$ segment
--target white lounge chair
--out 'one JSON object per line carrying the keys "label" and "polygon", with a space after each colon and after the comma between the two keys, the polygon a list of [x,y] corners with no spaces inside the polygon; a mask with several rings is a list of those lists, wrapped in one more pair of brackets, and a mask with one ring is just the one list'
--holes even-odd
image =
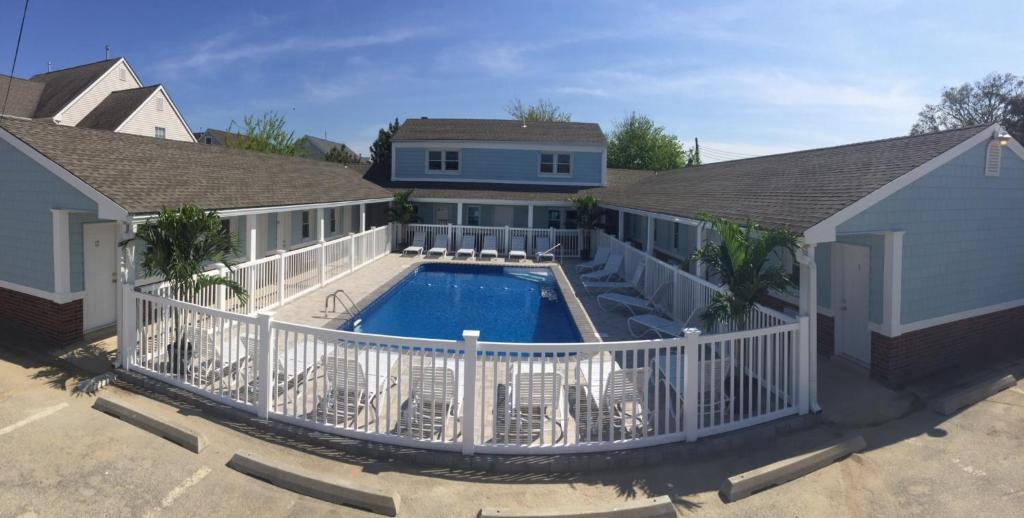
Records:
{"label": "white lounge chair", "polygon": [[455,257],[459,257],[463,255],[467,255],[472,258],[476,256],[475,243],[475,236],[471,235],[463,235],[462,240],[461,247],[455,252]]}
{"label": "white lounge chair", "polygon": [[447,257],[448,247],[448,234],[438,234],[435,235],[433,247],[429,249],[426,253],[427,256],[431,256],[437,254],[441,255],[443,257]]}
{"label": "white lounge chair", "polygon": [[426,233],[422,231],[417,231],[414,235],[411,245],[405,248],[402,253],[403,257],[407,253],[413,253],[416,255],[422,254],[424,250],[426,241]]}
{"label": "white lounge chair", "polygon": [[500,385],[496,398],[498,409],[494,429],[497,443],[530,444],[543,437],[550,435],[549,442],[553,444],[562,440],[564,433],[565,410],[562,401],[562,375],[557,372],[521,372],[515,376],[515,387],[512,391],[510,400],[507,385]]}
{"label": "white lounge chair", "polygon": [[576,265],[575,268],[577,272],[585,272],[594,270],[600,267],[606,263],[610,253],[610,248],[603,246],[598,248],[593,259],[589,261]]}
{"label": "white lounge chair", "polygon": [[582,441],[615,440],[647,434],[651,422],[650,413],[645,397],[652,371],[651,367],[620,368],[614,360],[608,359],[603,361],[594,358],[581,362],[577,370],[579,377],[587,380],[585,387],[587,391],[586,397],[577,394],[577,433]]}
{"label": "white lounge chair", "polygon": [[410,368],[411,380],[409,388],[411,394],[402,409],[397,431],[399,435],[421,439],[432,439],[440,437],[447,427],[447,421],[458,414],[456,394],[457,387],[455,373],[451,368],[425,366]]}
{"label": "white lounge chair", "polygon": [[[645,314],[632,316],[627,321],[627,326],[630,332],[634,337],[639,338],[651,333],[655,333],[658,337],[681,337],[686,329],[692,327],[691,322],[699,309],[695,308],[687,319],[683,322],[663,317],[653,314]],[[640,331],[635,330],[634,326],[638,327]]]}
{"label": "white lounge chair", "polygon": [[670,283],[664,283],[657,287],[652,295],[649,299],[641,296],[635,296],[617,292],[610,292],[601,294],[597,298],[598,305],[604,310],[607,311],[621,307],[627,310],[633,315],[652,312],[656,310],[655,303],[659,294]]}
{"label": "white lounge chair", "polygon": [[608,280],[612,277],[618,275],[623,263],[623,256],[619,254],[611,254],[604,266],[599,270],[581,274],[580,277],[581,281],[603,281]]}
{"label": "white lounge chair", "polygon": [[644,263],[640,263],[636,267],[630,281],[592,280],[583,279],[582,283],[585,289],[589,292],[596,290],[632,289],[638,292],[642,291],[641,286],[645,270]]}
{"label": "white lounge chair", "polygon": [[498,253],[496,243],[496,237],[493,235],[485,235],[483,241],[483,245],[481,250],[479,254],[479,258],[490,257],[498,258]]}
{"label": "white lounge chair", "polygon": [[545,259],[553,261],[555,260],[555,256],[553,252],[549,238],[545,236],[538,236],[536,239],[536,245],[534,257],[535,261],[539,262]]}
{"label": "white lounge chair", "polygon": [[511,238],[509,247],[508,256],[509,259],[525,259],[527,258],[525,242],[525,237],[521,236],[515,236]]}

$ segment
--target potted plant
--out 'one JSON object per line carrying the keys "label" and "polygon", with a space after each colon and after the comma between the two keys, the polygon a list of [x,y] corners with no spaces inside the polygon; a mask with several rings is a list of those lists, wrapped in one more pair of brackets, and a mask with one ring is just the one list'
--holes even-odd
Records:
{"label": "potted plant", "polygon": [[591,243],[592,231],[596,224],[600,215],[600,211],[597,198],[592,195],[588,194],[587,195],[570,197],[569,200],[573,205],[576,215],[578,227],[583,230],[583,236],[580,253],[583,258],[591,258]]}
{"label": "potted plant", "polygon": [[[212,286],[225,286],[243,304],[248,300],[248,293],[239,283],[219,275],[212,275],[204,272],[213,264],[220,263],[231,270],[235,264],[232,259],[241,253],[238,241],[222,224],[221,219],[214,211],[206,211],[194,205],[183,205],[178,210],[163,209],[154,217],[138,226],[134,239],[144,244],[139,266],[143,275],[160,277],[168,284],[173,300],[191,300],[202,290]],[[193,344],[189,342],[181,323],[180,310],[176,307],[172,310],[174,340],[166,346],[171,373],[182,374],[191,362]]]}
{"label": "potted plant", "polygon": [[398,225],[398,241],[400,246],[405,246],[405,225],[418,222],[421,220],[418,215],[416,206],[409,201],[414,190],[410,190],[396,192],[388,209],[388,213],[389,221]]}
{"label": "potted plant", "polygon": [[[796,285],[790,275],[783,267],[782,254],[795,254],[801,240],[798,235],[785,229],[765,228],[751,222],[741,226],[726,219],[702,214],[697,217],[711,226],[721,238],[719,243],[709,242],[692,253],[691,260],[703,263],[710,274],[715,274],[728,289],[714,294],[702,317],[709,326],[731,322],[735,323],[738,330],[746,329],[748,313],[760,299],[772,291],[783,292]],[[779,260],[771,261],[773,254]]]}

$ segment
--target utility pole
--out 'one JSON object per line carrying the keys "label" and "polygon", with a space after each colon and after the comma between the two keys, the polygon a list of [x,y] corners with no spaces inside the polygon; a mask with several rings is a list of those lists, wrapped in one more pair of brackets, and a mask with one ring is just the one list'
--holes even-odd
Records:
{"label": "utility pole", "polygon": [[700,165],[701,163],[699,143],[699,139],[695,136],[695,144],[694,159],[695,165]]}

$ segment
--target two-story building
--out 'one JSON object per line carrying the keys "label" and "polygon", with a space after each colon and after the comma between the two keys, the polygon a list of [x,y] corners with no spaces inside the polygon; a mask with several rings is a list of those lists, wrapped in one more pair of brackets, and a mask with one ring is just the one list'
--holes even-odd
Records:
{"label": "two-story building", "polygon": [[125,58],[110,58],[102,61],[39,74],[24,79],[0,74],[0,90],[9,92],[4,117],[47,121],[62,125],[190,142],[195,142],[191,130],[164,87],[160,84],[144,86]]}

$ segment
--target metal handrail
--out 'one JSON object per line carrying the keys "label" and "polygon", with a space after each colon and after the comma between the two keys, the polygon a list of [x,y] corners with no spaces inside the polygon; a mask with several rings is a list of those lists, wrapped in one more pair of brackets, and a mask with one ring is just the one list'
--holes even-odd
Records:
{"label": "metal handrail", "polygon": [[[543,252],[539,252],[535,254],[535,258],[539,258],[542,255],[547,255],[549,254],[555,256],[551,253],[553,251],[561,246],[561,243],[556,243],[556,244]],[[555,262],[560,264],[560,254],[558,259],[556,259]]]}
{"label": "metal handrail", "polygon": [[[328,314],[327,307],[329,302],[333,302],[331,309],[331,313],[337,313],[337,304],[340,302],[347,313],[354,317],[356,315],[360,312],[358,305],[354,302],[349,294],[342,289],[340,289],[328,295],[325,299],[324,307],[323,311],[325,319]],[[339,293],[344,296],[348,300],[348,304],[338,296]]]}

